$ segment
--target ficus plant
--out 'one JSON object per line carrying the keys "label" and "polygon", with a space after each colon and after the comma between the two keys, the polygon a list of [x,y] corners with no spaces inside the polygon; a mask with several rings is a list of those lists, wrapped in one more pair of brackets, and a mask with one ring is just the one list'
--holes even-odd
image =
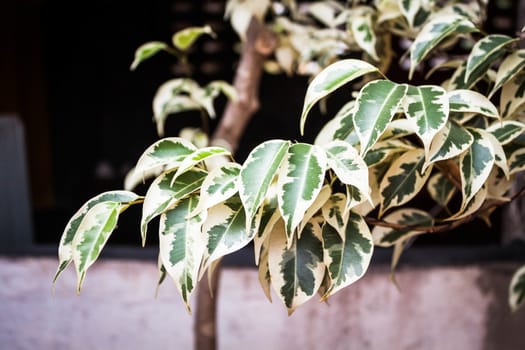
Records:
{"label": "ficus plant", "polygon": [[[317,294],[322,301],[360,279],[366,272],[376,247],[393,247],[392,269],[396,264],[406,245],[420,235],[446,231],[477,218],[489,222],[494,209],[522,195],[524,191],[508,193],[518,173],[525,169],[525,50],[519,48],[521,33],[514,37],[481,31],[486,1],[459,2],[426,0],[324,1],[302,6],[292,1],[249,1],[229,0],[226,13],[243,41],[249,40],[249,23],[255,19],[273,31],[275,41],[264,67],[269,71],[311,75],[297,124],[302,133],[308,125],[309,112],[337,90],[347,90],[348,100],[321,130],[313,143],[274,139],[258,144],[241,164],[236,162],[231,148],[208,145],[206,135],[193,131],[177,137],[162,138],[146,149],[128,177],[125,190],[105,192],[87,201],[67,224],[59,245],[59,267],[54,281],[72,261],[76,269],[79,292],[89,267],[95,262],[117,224],[119,216],[132,205],[143,205],[139,228],[145,244],[150,221],[159,219],[159,285],[167,275],[173,279],[189,311],[191,295],[203,273],[213,271],[222,258],[252,243],[261,286],[270,300],[271,288],[290,313]],[[202,87],[189,78],[176,78],[160,86],[152,106],[160,136],[167,116],[184,110],[198,110],[210,117],[214,116],[213,100],[221,92],[234,99],[243,94],[221,80]],[[175,52],[178,58],[200,35],[213,33],[209,27],[193,27],[174,35],[173,47],[156,41],[138,48],[132,68],[159,51]],[[400,38],[411,42],[407,51],[399,60],[409,62],[407,82],[389,81],[387,69],[394,61],[393,41]],[[515,273],[509,289],[509,304],[515,311],[525,299],[525,266]],[[440,70],[449,77],[439,83],[419,85],[410,82],[413,74]],[[461,44],[465,47],[462,59],[431,65],[431,58],[447,57],[446,51]],[[144,196],[132,192],[133,187],[146,179],[152,179]]]}

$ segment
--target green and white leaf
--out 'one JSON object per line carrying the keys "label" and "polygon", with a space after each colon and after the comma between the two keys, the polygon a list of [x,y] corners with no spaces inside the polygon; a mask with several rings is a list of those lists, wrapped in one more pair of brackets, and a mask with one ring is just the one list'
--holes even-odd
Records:
{"label": "green and white leaf", "polygon": [[141,175],[145,177],[151,173],[164,168],[170,169],[176,167],[190,154],[198,149],[190,142],[182,138],[174,137],[160,139],[146,149],[139,159],[134,170],[135,176]]}
{"label": "green and white leaf", "polygon": [[356,149],[346,142],[340,140],[336,140],[324,146],[324,149],[327,155],[327,166],[333,170],[341,182],[347,185],[352,185],[361,191],[365,198],[369,198],[370,190],[368,180],[368,167],[364,160],[359,155]]}
{"label": "green and white leaf", "polygon": [[302,220],[304,213],[313,203],[317,197],[323,185],[327,162],[325,152],[317,146],[303,143],[297,143],[289,147],[279,173],[278,182],[278,202],[280,211],[284,221],[289,244],[292,244],[292,236],[294,231]]}
{"label": "green and white leaf", "polygon": [[386,80],[371,81],[363,87],[359,93],[356,102],[356,109],[353,118],[354,125],[360,141],[361,147],[360,153],[363,157],[369,149],[373,146],[386,129],[402,102],[406,92],[407,86],[403,84],[399,84]]}
{"label": "green and white leaf", "polygon": [[523,305],[525,298],[525,266],[522,266],[515,272],[511,280],[509,288],[509,304],[512,311],[515,312]]}
{"label": "green and white leaf", "polygon": [[191,215],[195,215],[232,197],[238,190],[237,184],[241,167],[238,163],[229,162],[211,170],[203,182],[200,191],[200,197],[199,204],[195,208]]}
{"label": "green and white leaf", "polygon": [[503,172],[508,179],[509,175],[509,169],[506,155],[503,148],[501,144],[493,134],[483,129],[476,129],[476,131],[480,133],[483,138],[487,140],[491,143],[495,158],[495,165],[499,167]]}
{"label": "green and white leaf", "polygon": [[212,119],[216,117],[215,109],[213,104],[216,97],[218,97],[221,92],[227,97],[234,102],[238,98],[236,89],[230,84],[225,81],[220,80],[216,80],[211,82],[203,88],[200,88],[193,91],[191,95],[191,98],[201,105],[206,111],[208,115]]}
{"label": "green and white leaf", "polygon": [[74,238],[78,231],[81,222],[89,210],[99,203],[108,202],[117,202],[124,206],[128,203],[136,200],[140,197],[133,192],[127,191],[109,191],[98,195],[88,200],[70,219],[66,225],[60,240],[58,251],[59,266],[53,280],[53,284],[55,284],[59,276],[65,269],[73,259],[73,252],[72,243]]}
{"label": "green and white leaf", "polygon": [[324,185],[313,203],[306,211],[302,219],[297,228],[298,236],[300,239],[300,235],[303,230],[305,226],[312,218],[318,212],[322,209],[326,202],[330,199],[332,192],[331,185]]}
{"label": "green and white leaf", "polygon": [[511,175],[521,171],[525,170],[525,149],[521,148],[512,153],[508,160],[509,166],[509,172]]}
{"label": "green and white leaf", "polygon": [[488,127],[487,131],[494,135],[501,145],[505,145],[512,141],[519,136],[525,133],[525,124],[517,121],[507,120],[499,122],[495,122]]}
{"label": "green and white leaf", "polygon": [[323,248],[322,244],[321,227],[314,221],[312,221],[305,226],[300,239],[293,237],[290,244],[288,244],[288,238],[284,231],[273,231],[270,239],[268,259],[272,285],[279,298],[286,306],[290,315],[298,307],[315,295],[321,284],[324,276],[325,268],[323,261]]}
{"label": "green and white leaf", "polygon": [[443,160],[454,158],[464,152],[470,147],[474,140],[474,138],[468,130],[452,121],[449,121],[442,130],[439,131],[434,138],[431,144],[427,163],[425,165],[424,169],[432,163]]}
{"label": "green and white leaf", "polygon": [[156,297],[157,299],[160,287],[160,286],[164,281],[167,275],[167,272],[163,264],[159,253],[158,257],[158,261],[157,265],[158,269],[158,276],[157,286],[155,292],[155,299]]}
{"label": "green and white leaf", "polygon": [[445,220],[446,221],[455,220],[459,220],[473,214],[481,208],[486,199],[488,194],[487,187],[483,186],[474,196],[468,203],[467,205],[462,205],[458,212]]}
{"label": "green and white leaf", "polygon": [[[268,259],[269,257],[269,240],[266,240],[261,247],[260,254],[260,258],[258,262],[258,279],[265,295],[270,302],[272,302],[271,291],[271,278]],[[284,232],[284,223],[282,226]]]}
{"label": "green and white leaf", "polygon": [[350,28],[354,38],[358,46],[371,57],[374,61],[378,62],[380,60],[376,50],[377,38],[374,29],[372,18],[372,12],[369,12],[354,16],[353,15],[350,21]]}
{"label": "green and white leaf", "polygon": [[450,112],[477,113],[493,118],[499,118],[500,116],[498,110],[487,97],[475,91],[462,89],[463,90],[455,90],[448,92],[448,96],[450,107]]}
{"label": "green and white leaf", "polygon": [[331,285],[329,289],[322,298],[325,299],[345,287],[355,282],[363,276],[367,270],[372,256],[374,247],[371,233],[363,217],[351,211],[342,237],[338,231],[329,224],[325,224],[322,231],[323,237],[324,261],[328,269],[329,276],[331,280]]}
{"label": "green and white leaf", "polygon": [[364,160],[368,167],[372,167],[383,162],[392,156],[398,153],[406,151],[414,148],[414,146],[408,144],[400,140],[392,139],[377,142],[367,153]]}
{"label": "green and white leaf", "polygon": [[514,78],[521,72],[522,72],[525,66],[525,49],[521,49],[513,52],[505,58],[499,67],[497,72],[496,79],[494,86],[490,92],[489,97],[491,96],[506,83]]}
{"label": "green and white leaf", "polygon": [[428,155],[431,141],[434,137],[445,125],[448,119],[449,109],[449,103],[446,91],[442,88],[438,86],[409,86],[405,97],[404,106],[406,117],[416,125],[416,132],[424,144],[425,149]]}
{"label": "green and white leaf", "polygon": [[427,183],[427,190],[431,198],[442,207],[446,208],[448,204],[454,195],[456,189],[453,183],[448,180],[446,176],[441,173],[437,173],[430,177]]}
{"label": "green and white leaf", "polygon": [[198,169],[193,169],[185,173],[180,176],[173,181],[175,170],[164,173],[154,180],[146,193],[142,209],[141,226],[142,243],[145,244],[148,223],[153,219],[163,213],[178,201],[196,191],[200,188],[208,173],[206,171]]}
{"label": "green and white leaf", "polygon": [[513,116],[517,112],[523,109],[525,105],[525,73],[523,73],[518,75],[505,84],[503,86],[501,95],[500,100],[500,107],[501,113],[503,118],[508,118]]}
{"label": "green and white leaf", "polygon": [[72,257],[77,275],[77,293],[80,293],[84,278],[88,269],[98,258],[103,248],[116,226],[122,204],[118,202],[105,201],[95,204],[92,208],[87,211],[79,225],[76,233],[72,241],[71,250],[72,248]]}
{"label": "green and white leaf", "polygon": [[461,177],[463,201],[461,207],[464,208],[481,188],[489,176],[495,161],[495,153],[491,142],[474,129],[469,129],[469,132],[474,136],[474,141],[467,151],[461,155],[459,164]]}
{"label": "green and white leaf", "polygon": [[204,239],[206,246],[202,267],[203,271],[214,261],[226,255],[234,252],[246,246],[253,238],[246,230],[246,218],[244,208],[238,195],[236,195],[223,202],[209,209],[207,218],[202,227],[202,231],[204,235]]}
{"label": "green and white leaf", "polygon": [[134,59],[130,67],[130,70],[135,70],[138,66],[141,63],[152,56],[161,51],[168,51],[168,46],[163,42],[155,41],[151,41],[153,42],[148,42],[138,47],[135,52]]}
{"label": "green and white leaf", "polygon": [[378,69],[372,65],[364,61],[355,59],[344,59],[331,64],[322,70],[312,81],[308,86],[306,93],[301,116],[300,126],[301,134],[304,134],[304,127],[308,113],[315,103],[344,85],[368,73],[378,72]]}
{"label": "green and white leaf", "polygon": [[198,38],[205,34],[210,35],[214,38],[215,34],[210,26],[206,25],[201,27],[189,27],[181,30],[175,33],[172,37],[173,46],[182,51],[186,51]]}
{"label": "green and white leaf", "polygon": [[[420,209],[408,208],[404,208],[395,211],[384,217],[383,221],[389,223],[410,226],[418,226],[429,227],[433,226],[434,222],[433,218],[426,212]],[[409,229],[396,229],[388,227],[375,226],[372,231],[373,240],[375,245],[382,247],[389,247],[414,236],[421,234],[422,232]]]}
{"label": "green and white leaf", "polygon": [[[358,139],[355,133],[353,125],[352,115],[355,104],[355,100],[351,100],[343,105],[334,118],[330,119],[322,128],[316,137],[314,144],[320,146],[322,146],[336,139],[344,140],[355,146],[358,142]],[[355,137],[351,137],[352,133]]]}
{"label": "green and white leaf", "polygon": [[[261,250],[262,245],[267,239],[274,228],[276,224],[281,217],[278,208],[277,194],[275,190],[277,186],[272,186],[265,200],[257,212],[260,213],[260,220],[258,229],[254,237],[254,253],[256,266],[259,262],[259,254]],[[257,217],[258,215],[254,216]],[[284,231],[284,225],[283,228]]]}
{"label": "green and white leaf", "polygon": [[175,206],[164,212],[161,216],[159,230],[159,243],[160,259],[167,273],[173,280],[189,312],[191,313],[190,302],[191,295],[197,285],[200,265],[204,250],[204,243],[201,236],[201,227],[205,213],[189,218],[189,214],[196,208],[199,199],[196,193],[177,202]]}
{"label": "green and white leaf", "polygon": [[431,172],[430,165],[423,174],[423,166],[425,162],[425,152],[421,149],[415,149],[406,152],[393,162],[381,181],[380,188],[381,198],[379,216],[382,216],[389,208],[398,206],[404,204],[414,197],[423,187]]}
{"label": "green and white leaf", "polygon": [[454,35],[463,34],[476,31],[478,30],[472,22],[463,16],[455,15],[444,15],[442,16],[436,16],[424,25],[412,44],[410,50],[410,60],[411,62],[409,74],[409,78],[412,78],[413,73],[417,65],[441,42],[450,35]]}
{"label": "green and white leaf", "polygon": [[505,53],[504,47],[517,40],[506,35],[492,34],[484,37],[475,44],[472,49],[467,60],[464,81],[466,82],[470,80],[476,80],[487,72],[491,64]]}
{"label": "green and white leaf", "polygon": [[[346,199],[345,210],[348,211],[361,204],[366,201],[370,203],[365,197],[356,187],[347,184],[346,189]],[[371,199],[371,205],[375,204],[374,203],[372,196]]]}
{"label": "green and white leaf", "polygon": [[278,174],[282,161],[286,157],[288,148],[290,147],[289,141],[277,140],[270,140],[259,145],[251,151],[244,163],[240,172],[238,188],[241,200],[246,211],[246,216],[249,221],[254,216],[257,210],[263,202],[275,176]]}
{"label": "green and white leaf", "polygon": [[174,182],[180,175],[189,170],[193,168],[200,163],[211,158],[222,156],[223,157],[231,157],[231,152],[224,148],[215,146],[209,146],[211,147],[206,147],[195,150],[194,152],[184,158],[180,163],[174,176],[173,177],[172,182]]}
{"label": "green and white leaf", "polygon": [[398,0],[400,10],[403,14],[411,28],[419,27],[426,20],[430,14],[430,7],[431,1],[419,0]]}
{"label": "green and white leaf", "polygon": [[415,134],[417,130],[417,125],[408,119],[403,118],[401,119],[392,120],[389,124],[386,130],[381,137],[381,140],[392,140],[402,138],[409,135]]}
{"label": "green and white leaf", "polygon": [[334,193],[325,204],[322,208],[322,213],[325,220],[327,224],[328,224],[339,233],[343,240],[345,236],[345,229],[349,216],[350,211],[346,210],[347,199],[344,193]]}

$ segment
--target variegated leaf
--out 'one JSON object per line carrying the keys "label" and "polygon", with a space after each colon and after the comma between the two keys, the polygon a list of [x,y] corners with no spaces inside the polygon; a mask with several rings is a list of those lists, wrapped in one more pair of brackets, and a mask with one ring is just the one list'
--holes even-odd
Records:
{"label": "variegated leaf", "polygon": [[315,103],[324,97],[328,95],[342,86],[368,73],[374,72],[378,72],[377,68],[367,62],[355,59],[343,59],[345,60],[340,60],[328,66],[317,75],[308,86],[301,115],[300,127],[301,133],[304,133],[304,126],[308,113]]}
{"label": "variegated leaf", "polygon": [[462,205],[458,212],[453,215],[444,221],[452,221],[459,220],[473,214],[481,208],[487,197],[488,192],[486,186],[483,186],[473,197],[466,205]]}
{"label": "variegated leaf", "polygon": [[521,72],[522,72],[525,66],[525,49],[521,49],[514,52],[507,56],[503,61],[499,67],[497,72],[496,79],[494,86],[491,91],[489,97],[491,96],[499,89],[505,84],[512,79]]}
{"label": "variegated leaf", "polygon": [[[264,293],[270,302],[272,302],[271,293],[271,278],[268,259],[269,255],[269,240],[267,240],[262,244],[260,254],[260,258],[258,262],[258,279],[260,283]],[[284,231],[284,225],[283,228]]]}
{"label": "variegated leaf", "polygon": [[221,80],[217,80],[209,83],[206,87],[197,89],[192,92],[191,96],[193,100],[201,105],[206,111],[208,115],[212,119],[216,117],[215,109],[213,104],[215,99],[218,97],[221,92],[227,97],[231,100],[237,100],[237,92],[233,86],[226,82]]}
{"label": "variegated leaf", "polygon": [[215,34],[210,26],[207,25],[202,27],[189,27],[181,30],[175,33],[172,37],[172,42],[174,46],[178,49],[182,51],[186,51],[198,38],[205,34],[210,35],[214,38]]}
{"label": "variegated leaf", "polygon": [[522,306],[525,300],[525,266],[520,267],[514,274],[511,280],[509,288],[509,304],[512,311],[516,312],[520,306]]}
{"label": "variegated leaf", "polygon": [[323,252],[321,232],[321,228],[315,221],[311,221],[305,227],[301,234],[301,238],[293,237],[291,246],[287,242],[288,239],[284,231],[274,231],[270,237],[268,261],[272,285],[280,300],[281,299],[288,309],[290,315],[296,308],[307,301],[315,295],[323,279],[325,270],[325,266],[323,262]]}
{"label": "variegated leaf", "polygon": [[254,216],[257,210],[263,202],[266,195],[274,178],[278,172],[281,164],[287,153],[290,143],[282,140],[270,140],[259,145],[251,151],[243,165],[240,172],[238,188],[241,200],[246,211],[246,216],[249,221]]}
{"label": "variegated leaf", "polygon": [[392,120],[388,125],[386,130],[381,137],[381,140],[390,140],[399,139],[409,135],[415,134],[417,130],[417,125],[411,121],[405,118],[401,119]]}
{"label": "variegated leaf", "polygon": [[448,96],[450,107],[450,112],[477,113],[493,118],[498,118],[500,117],[497,109],[487,97],[477,92],[469,90],[454,90],[449,92],[448,91]]}
{"label": "variegated leaf", "polygon": [[[361,204],[367,200],[363,194],[355,187],[347,184],[346,189],[346,198],[345,211],[348,211]],[[373,198],[371,198],[372,205],[374,203]],[[370,203],[370,201],[367,202]]]}
{"label": "variegated leaf", "polygon": [[153,42],[148,42],[144,44],[137,48],[135,52],[134,59],[130,67],[132,71],[136,69],[140,63],[151,57],[157,53],[164,50],[164,51],[168,50],[168,46],[163,42],[155,41],[151,41]]}
{"label": "variegated leaf", "polygon": [[[260,214],[260,218],[258,230],[254,236],[254,253],[256,266],[259,262],[259,255],[263,244],[267,239],[276,224],[281,217],[278,209],[277,194],[274,190],[277,186],[272,186],[265,200],[258,210]],[[284,225],[283,228],[284,231]]]}
{"label": "variegated leaf", "polygon": [[363,87],[359,93],[356,103],[356,109],[353,115],[353,122],[361,144],[360,155],[364,156],[369,149],[373,146],[386,129],[402,102],[406,92],[407,86],[403,84],[399,84],[386,80],[371,81]]}
{"label": "variegated leaf", "polygon": [[313,203],[317,197],[323,185],[326,168],[326,155],[324,151],[317,146],[301,143],[297,143],[289,147],[279,173],[278,182],[279,193],[278,198],[279,209],[285,222],[285,228],[290,245],[292,242],[292,236],[296,227],[299,225],[305,212]]}
{"label": "variegated leaf", "polygon": [[337,123],[334,127],[334,131],[332,135],[332,139],[328,141],[336,140],[336,139],[345,141],[354,146],[359,143],[359,139],[355,130],[353,122],[353,114],[354,114],[356,105],[354,100],[351,100],[342,107],[334,118],[334,124]]}
{"label": "variegated leaf", "polygon": [[[404,208],[395,211],[384,217],[383,220],[388,223],[410,226],[418,226],[431,227],[434,222],[433,218],[426,212],[420,209],[408,208]],[[383,247],[389,247],[402,241],[422,233],[422,232],[409,229],[396,229],[388,227],[375,226],[372,231],[372,236],[375,245]]]}
{"label": "variegated leaf", "polygon": [[404,204],[414,197],[423,187],[431,172],[428,167],[423,174],[423,166],[425,162],[425,157],[424,150],[420,149],[415,149],[406,152],[393,162],[381,181],[380,187],[381,199],[379,217],[390,208]]}
{"label": "variegated leaf", "polygon": [[200,263],[204,252],[204,243],[201,237],[201,227],[204,217],[200,215],[194,216],[190,218],[188,216],[196,207],[199,199],[197,193],[179,201],[171,208],[163,213],[160,218],[159,235],[159,244],[160,258],[166,271],[174,281],[177,288],[189,312],[191,313],[190,302],[190,297],[196,286],[198,281]]}
{"label": "variegated leaf", "polygon": [[446,207],[452,198],[454,194],[456,189],[453,183],[448,180],[442,173],[437,173],[429,178],[427,185],[427,190],[431,198],[442,207]]}
{"label": "variegated leaf", "polygon": [[505,53],[504,47],[517,40],[505,35],[495,34],[492,35],[488,35],[477,42],[472,49],[467,60],[466,69],[464,80],[466,82],[470,80],[475,80],[485,74],[491,64]]}
{"label": "variegated leaf", "polygon": [[158,262],[157,264],[159,276],[158,278],[157,285],[155,292],[155,299],[156,297],[157,299],[160,287],[160,286],[164,281],[167,275],[166,269],[165,268],[163,264],[159,252],[158,258]]}
{"label": "variegated leaf", "polygon": [[515,180],[515,176],[509,176],[508,178],[503,174],[501,170],[494,168],[490,174],[486,184],[487,190],[488,191],[487,196],[488,199],[494,199],[502,201],[508,201],[509,199],[505,196],[511,188]]}
{"label": "variegated leaf", "polygon": [[372,16],[372,12],[357,15],[352,17],[350,21],[350,25],[351,31],[356,42],[358,46],[370,56],[373,60],[377,62],[380,60],[376,51],[376,46],[377,40],[373,25]]}
{"label": "variegated leaf", "polygon": [[500,108],[502,117],[505,118],[511,117],[513,114],[522,109],[525,105],[525,73],[523,73],[518,75],[503,85],[502,91],[500,99]]}
{"label": "variegated leaf", "polygon": [[372,236],[364,219],[356,213],[350,212],[342,237],[331,225],[325,224],[322,229],[324,254],[325,263],[328,269],[331,284],[329,290],[324,294],[323,300],[345,287],[355,282],[363,276],[367,270],[373,253],[373,245]]}
{"label": "variegated leaf", "polygon": [[77,292],[79,294],[88,268],[97,260],[103,248],[116,226],[122,204],[120,202],[105,201],[96,204],[90,209],[87,212],[78,226],[77,231],[72,241],[71,250],[72,248],[72,259],[74,263],[77,274]]}
{"label": "variegated leaf", "polygon": [[236,163],[231,162],[223,164],[219,167],[212,169],[203,182],[200,191],[200,197],[199,204],[195,208],[191,215],[195,215],[233,196],[238,190],[237,184],[241,167]]}
{"label": "variegated leaf", "polygon": [[53,279],[53,284],[55,284],[60,274],[62,273],[72,260],[73,256],[72,243],[75,236],[78,230],[79,226],[87,212],[97,204],[105,202],[117,202],[122,204],[120,205],[127,205],[127,203],[137,200],[139,196],[133,192],[125,191],[108,191],[110,192],[105,192],[94,197],[87,201],[70,219],[66,225],[60,240],[58,251],[59,265],[56,273]]}
{"label": "variegated leaf", "polygon": [[178,201],[197,190],[201,186],[207,175],[206,171],[197,169],[193,169],[179,176],[173,183],[175,171],[164,173],[154,180],[147,191],[144,201],[142,211],[141,225],[142,243],[145,244],[148,223],[153,219],[163,213]]}
{"label": "variegated leaf", "polygon": [[359,189],[366,198],[368,198],[370,190],[368,182],[368,167],[364,160],[358,154],[357,150],[345,141],[336,140],[324,146],[324,149],[327,155],[327,159],[328,167],[333,170],[341,182],[347,185],[351,185]]}
{"label": "variegated leaf", "polygon": [[501,145],[505,145],[512,141],[519,136],[525,133],[525,124],[517,121],[512,121],[506,120],[501,122],[495,122],[488,127],[487,131],[494,135]]}
{"label": "variegated leaf", "polygon": [[399,6],[403,15],[407,20],[407,21],[411,28],[417,27],[423,24],[430,14],[430,2],[423,0],[398,0]]}
{"label": "variegated leaf", "polygon": [[444,15],[442,16],[436,16],[426,24],[424,26],[415,39],[410,48],[410,60],[411,62],[409,74],[409,78],[411,78],[416,67],[428,54],[432,50],[442,41],[448,36],[477,31],[476,26],[469,20],[465,17],[457,15]]}
{"label": "variegated leaf", "polygon": [[244,208],[238,195],[235,195],[224,202],[209,209],[207,218],[203,225],[202,230],[206,244],[204,259],[202,265],[203,271],[214,261],[226,255],[234,252],[246,246],[253,238],[246,230],[246,218]]}
{"label": "variegated leaf", "polygon": [[437,133],[432,142],[430,147],[428,159],[426,166],[431,163],[452,158],[457,156],[467,150],[474,140],[473,136],[466,129],[452,121],[449,121],[441,131]]}
{"label": "variegated leaf", "polygon": [[325,204],[329,199],[332,193],[331,185],[324,185],[315,200],[305,212],[302,219],[297,228],[298,236],[300,239],[300,235],[303,230],[305,226],[312,218],[316,213],[320,211]]}
{"label": "variegated leaf", "polygon": [[469,131],[474,137],[474,141],[467,151],[460,156],[460,170],[462,186],[462,191],[463,199],[462,208],[464,208],[481,188],[489,176],[495,161],[495,154],[491,142],[483,137],[480,133],[470,128]]}
{"label": "variegated leaf", "polygon": [[322,208],[322,213],[325,220],[327,224],[328,224],[339,233],[343,240],[345,236],[345,229],[349,216],[349,212],[346,208],[347,200],[345,194],[341,193],[334,193],[325,204]]}
{"label": "variegated leaf", "polygon": [[135,167],[134,171],[137,177],[141,174],[146,175],[152,171],[166,167],[169,168],[173,168],[179,165],[182,160],[197,149],[193,144],[188,141],[181,138],[174,137],[172,138],[164,138],[154,143],[145,150],[139,159]]}
{"label": "variegated leaf", "polygon": [[205,161],[211,158],[222,156],[223,157],[227,157],[231,156],[231,152],[221,147],[211,146],[195,150],[194,152],[184,158],[180,163],[175,174],[172,179],[173,184],[179,176],[185,172],[193,168],[200,163]]}
{"label": "variegated leaf", "polygon": [[392,140],[388,140],[382,141],[377,142],[367,153],[364,160],[368,167],[372,167],[383,162],[390,157],[397,153],[403,152],[414,148],[414,146],[410,145],[399,140]]}
{"label": "variegated leaf", "polygon": [[494,152],[495,160],[495,165],[501,169],[507,178],[509,177],[509,169],[506,155],[503,148],[501,144],[493,134],[489,132],[484,129],[476,129],[476,131],[480,133],[482,137],[490,142]]}
{"label": "variegated leaf", "polygon": [[427,154],[433,137],[444,127],[448,119],[449,109],[449,103],[445,89],[438,86],[418,86],[420,87],[409,86],[405,98],[404,107],[407,118],[415,123],[417,127],[416,132],[422,141]]}
{"label": "variegated leaf", "polygon": [[509,173],[512,174],[525,170],[525,149],[522,148],[512,153],[508,160],[509,166]]}

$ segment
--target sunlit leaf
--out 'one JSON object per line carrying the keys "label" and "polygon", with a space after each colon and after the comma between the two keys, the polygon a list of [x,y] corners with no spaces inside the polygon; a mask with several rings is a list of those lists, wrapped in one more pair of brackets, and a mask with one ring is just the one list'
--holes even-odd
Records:
{"label": "sunlit leaf", "polygon": [[175,33],[172,37],[172,42],[175,47],[180,50],[183,51],[187,50],[197,39],[203,35],[207,34],[208,35],[215,36],[215,34],[210,26],[207,25],[202,27],[189,27],[181,30]]}

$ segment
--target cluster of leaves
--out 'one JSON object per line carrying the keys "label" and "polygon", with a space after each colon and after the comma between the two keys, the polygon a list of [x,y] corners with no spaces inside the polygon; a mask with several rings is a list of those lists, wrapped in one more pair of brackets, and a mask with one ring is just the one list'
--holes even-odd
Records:
{"label": "cluster of leaves", "polygon": [[[387,80],[375,65],[356,59],[338,60],[319,71],[308,87],[300,123],[302,131],[312,107],[334,91],[366,75],[369,80],[321,131],[314,144],[275,140],[266,141],[253,149],[243,164],[234,162],[228,150],[220,147],[197,147],[183,138],[164,138],[149,147],[139,159],[134,172],[139,178],[157,174],[144,197],[129,191],[106,192],[88,201],[70,220],[62,237],[59,250],[60,265],[55,278],[73,261],[77,272],[79,291],[87,270],[97,258],[116,224],[119,214],[131,205],[142,203],[141,234],[144,243],[149,222],[159,216],[159,284],[167,274],[173,279],[187,307],[196,283],[206,270],[212,271],[221,258],[253,242],[261,285],[269,299],[271,287],[291,312],[318,293],[323,300],[362,277],[368,268],[375,246],[394,247],[394,266],[406,244],[417,235],[445,230],[477,217],[487,220],[496,207],[512,199],[508,192],[516,174],[525,169],[525,127],[523,114],[525,107],[525,52],[516,49],[517,37],[480,34],[476,20],[482,12],[464,4],[453,4],[435,11],[435,1],[406,1],[386,0],[369,7],[375,11],[371,16],[363,15],[361,23],[369,23],[370,36],[377,35],[379,23],[388,23],[388,32],[399,32],[414,40],[409,51],[410,74],[432,53],[474,33],[479,37],[466,59],[437,68],[453,68],[451,78],[438,85],[418,86]],[[524,268],[516,273],[511,284],[510,302],[513,309],[522,304],[525,295]],[[342,10],[329,12],[326,8],[340,9],[331,2],[323,2],[324,10],[310,11],[320,22],[335,23],[335,18],[352,16]],[[167,90],[168,102],[179,91],[192,98],[191,90],[179,89],[187,83],[179,79]],[[417,195],[426,195],[436,203],[431,209],[419,206],[412,201]],[[354,32],[346,30],[368,57],[374,58],[371,47],[377,48],[379,39],[365,50]],[[229,14],[237,27],[243,23],[239,5],[231,8]],[[211,159],[225,158],[219,165],[210,166]],[[309,59],[313,57],[299,54],[293,59]],[[294,2],[282,1],[292,9]]]}

